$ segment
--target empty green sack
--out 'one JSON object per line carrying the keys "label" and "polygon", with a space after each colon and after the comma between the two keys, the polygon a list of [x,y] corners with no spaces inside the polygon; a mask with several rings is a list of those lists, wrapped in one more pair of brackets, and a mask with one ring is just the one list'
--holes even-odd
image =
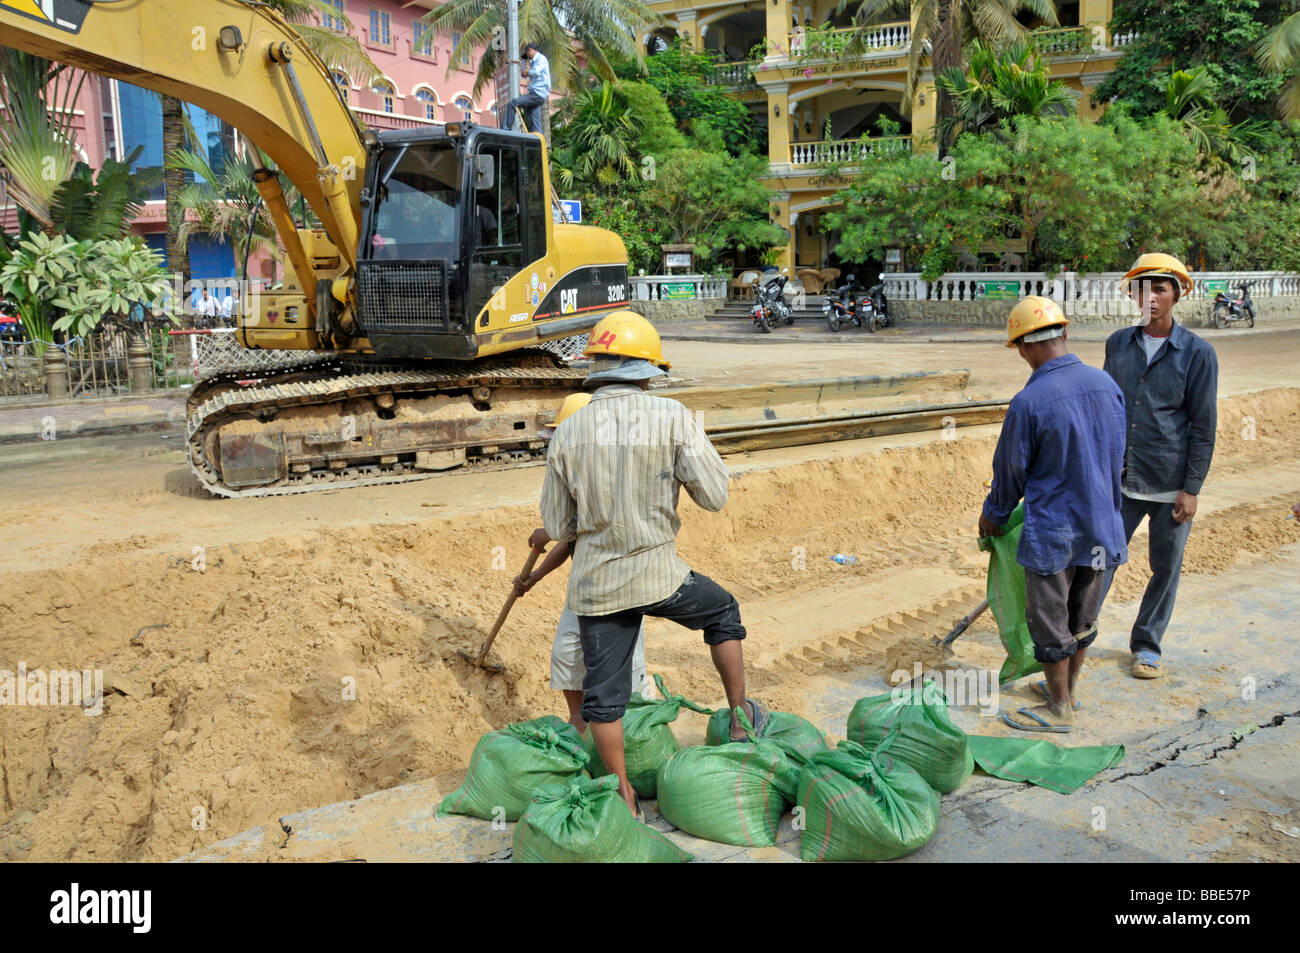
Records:
{"label": "empty green sack", "polygon": [[617,777],[608,775],[597,779],[575,778],[563,785],[546,785],[538,791],[516,827],[513,836],[513,861],[518,863],[688,863],[693,856],[674,844],[661,833],[636,821],[617,791]]}
{"label": "empty green sack", "polygon": [[[801,768],[812,755],[830,750],[823,733],[807,720],[789,712],[771,711],[758,740],[767,741],[780,746]],[[709,721],[706,732],[706,744],[711,746],[730,743],[730,713],[726,708],[715,712]]]}
{"label": "empty green sack", "polygon": [[[643,797],[656,797],[658,771],[681,747],[670,726],[683,708],[710,715],[713,711],[688,700],[683,696],[670,694],[661,675],[655,675],[654,680],[661,698],[648,700],[636,692],[632,695],[622,720],[623,728],[625,765],[628,779],[637,794]],[[607,772],[598,755],[589,730],[582,736],[590,758],[590,772],[599,777]]]}
{"label": "empty green sack", "polygon": [[943,690],[934,681],[926,681],[922,687],[897,688],[890,694],[861,699],[854,705],[848,717],[846,734],[848,739],[872,750],[896,727],[899,731],[889,750],[890,754],[916,770],[939,793],[949,793],[965,782],[973,771],[974,763],[966,734],[950,720]]}
{"label": "empty green sack", "polygon": [[[679,829],[705,839],[746,847],[773,847],[780,817],[794,801],[798,791],[799,768],[780,746],[760,740],[709,746],[692,746],[679,751],[662,767],[658,780],[658,806],[662,816]],[[753,727],[739,708],[741,721],[752,739]]]}
{"label": "empty green sack", "polygon": [[805,861],[884,861],[904,856],[922,847],[936,832],[940,811],[940,797],[912,767],[890,755],[888,740],[873,749],[845,740],[833,751],[814,755],[801,772],[797,803],[804,809],[804,826],[800,840],[800,856]]}
{"label": "empty green sack", "polygon": [[1033,644],[1026,621],[1025,570],[1017,561],[1017,551],[1023,525],[1023,504],[1018,504],[1009,517],[1002,536],[979,538],[979,550],[989,552],[989,565],[986,587],[987,598],[997,624],[1000,639],[1007,654],[999,674],[999,682],[1004,683],[1041,671],[1041,664],[1035,660]]}
{"label": "empty green sack", "polygon": [[585,771],[589,756],[576,729],[556,716],[550,715],[484,734],[475,747],[465,779],[461,787],[444,798],[437,813],[467,814],[487,819],[500,818],[499,808],[504,810],[504,820],[515,821],[524,813],[534,792],[542,785],[565,782]]}

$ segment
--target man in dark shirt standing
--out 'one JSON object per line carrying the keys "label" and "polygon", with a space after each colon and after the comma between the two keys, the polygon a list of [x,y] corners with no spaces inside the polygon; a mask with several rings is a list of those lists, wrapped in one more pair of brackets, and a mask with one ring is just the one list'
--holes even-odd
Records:
{"label": "man in dark shirt standing", "polygon": [[1024,519],[1016,560],[1025,568],[1026,621],[1047,681],[1038,686],[1048,703],[1004,715],[1005,723],[1020,730],[1066,733],[1073,726],[1077,682],[1088,648],[1096,636],[1096,620],[1106,570],[1127,559],[1120,513],[1120,478],[1125,442],[1124,400],[1116,384],[1102,371],[1085,365],[1067,349],[1065,331],[1068,321],[1053,300],[1031,295],[1016,305],[1008,316],[1008,347],[1015,347],[1034,371],[1025,387],[1010,402],[993,460],[994,478],[979,521],[980,536],[999,536],[1020,499],[1024,499]]}
{"label": "man in dark shirt standing", "polygon": [[[1144,254],[1124,277],[1142,313],[1143,324],[1116,331],[1106,342],[1104,367],[1124,393],[1127,415],[1127,432],[1122,513],[1126,540],[1130,539],[1144,517],[1149,519],[1149,556],[1152,572],[1130,637],[1134,677],[1148,679],[1161,676],[1161,641],[1172,614],[1185,548],[1199,495],[1213,456],[1217,419],[1217,358],[1211,345],[1173,321],[1173,305],[1193,287],[1188,271],[1177,258],[1165,254]],[[1114,571],[1107,575],[1105,591],[1109,590]]]}

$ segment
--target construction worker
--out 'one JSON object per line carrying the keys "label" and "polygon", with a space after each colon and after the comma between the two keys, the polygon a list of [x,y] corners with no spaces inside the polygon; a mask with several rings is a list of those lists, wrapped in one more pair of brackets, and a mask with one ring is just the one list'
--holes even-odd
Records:
{"label": "construction worker", "polygon": [[[581,715],[589,724],[601,761],[618,779],[619,791],[634,815],[641,817],[637,798],[626,776],[621,719],[630,696],[632,660],[639,627],[645,615],[670,619],[690,629],[702,630],[732,710],[740,705],[761,732],[767,717],[767,709],[745,696],[742,642],[746,635],[736,599],[714,581],[694,571],[676,554],[675,538],[681,524],[675,508],[681,487],[704,509],[718,512],[726,502],[729,473],[698,422],[679,402],[645,394],[649,382],[670,368],[653,325],[633,311],[619,310],[607,316],[592,330],[585,353],[594,360],[586,385],[596,387],[589,405],[573,414],[551,440],[540,506],[548,537],[575,543],[567,602],[578,618],[586,672]],[[745,737],[733,713],[730,735],[734,741]]]}
{"label": "construction worker", "polygon": [[516,108],[525,110],[528,132],[541,132],[543,127],[542,120],[542,110],[550,94],[551,80],[549,62],[536,43],[530,42],[525,44],[521,54],[528,64],[527,78],[527,90],[521,95],[510,100],[506,106],[504,121],[504,128],[513,130]]}
{"label": "construction worker", "polygon": [[1008,726],[1026,731],[1068,733],[1075,720],[1077,682],[1089,647],[1095,639],[1105,571],[1128,558],[1120,515],[1120,479],[1125,443],[1124,399],[1117,385],[1102,371],[1084,364],[1068,350],[1065,330],[1069,323],[1054,300],[1033,295],[1017,303],[1008,316],[1006,347],[1015,348],[1033,371],[1027,384],[1010,402],[994,456],[994,477],[979,520],[980,537],[1000,536],[1012,511],[1023,497],[1025,514],[1016,559],[1025,569],[1026,622],[1046,678],[1037,687],[1046,703],[1003,715]]}
{"label": "construction worker", "polygon": [[[578,619],[566,602],[557,625],[551,656],[551,688],[562,692],[569,711],[568,720],[581,734],[588,726],[580,713],[583,699],[582,685],[586,670],[583,661]],[[540,565],[526,578],[515,576],[514,594],[520,598],[571,556],[571,543],[562,541],[555,544]],[[538,435],[549,442],[561,423],[573,413],[590,402],[590,394],[580,393],[567,396],[558,409],[552,424],[542,429]],[[644,629],[643,625],[637,639],[632,668],[632,690],[644,695],[647,689],[646,667],[644,657]],[[546,553],[545,546],[552,541],[542,527],[530,534],[528,545],[539,553]]]}
{"label": "construction worker", "polygon": [[[1164,254],[1143,254],[1123,277],[1141,312],[1142,324],[1117,331],[1106,341],[1104,367],[1124,393],[1128,413],[1122,513],[1126,539],[1130,539],[1144,518],[1148,519],[1149,559],[1152,571],[1130,637],[1133,677],[1150,680],[1161,675],[1161,642],[1172,615],[1185,548],[1200,493],[1212,459],[1217,421],[1217,358],[1211,345],[1173,320],[1173,305],[1193,288],[1189,272],[1177,258]],[[1104,592],[1109,590],[1114,570],[1106,580]]]}

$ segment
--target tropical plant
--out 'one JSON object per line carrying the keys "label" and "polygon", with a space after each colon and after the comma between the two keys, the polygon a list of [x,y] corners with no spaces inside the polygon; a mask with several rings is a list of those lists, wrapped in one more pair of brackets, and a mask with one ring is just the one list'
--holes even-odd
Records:
{"label": "tropical plant", "polygon": [[30,54],[0,47],[0,78],[3,82],[5,119],[0,125],[0,164],[4,169],[8,194],[48,235],[55,232],[51,206],[55,191],[76,169],[78,156],[72,124],[76,116],[73,109],[87,74]]}
{"label": "tropical plant", "polygon": [[[1053,0],[858,0],[854,21],[860,26],[856,35],[860,44],[876,23],[886,16],[911,17],[912,21],[904,109],[910,109],[920,81],[924,58],[930,57],[933,75],[943,75],[947,70],[961,67],[963,45],[978,38],[988,43],[1005,42],[1022,36],[1026,31],[1016,18],[1019,13],[1028,13],[1051,26],[1059,23]],[[936,125],[955,116],[955,106],[949,93],[936,89]],[[940,157],[947,155],[950,140],[941,135],[936,138]],[[839,0],[836,13],[843,12],[854,0]],[[845,52],[856,52],[856,46]]]}
{"label": "tropical plant", "polygon": [[1067,116],[1074,112],[1074,97],[1064,83],[1051,79],[1047,63],[1037,55],[1032,45],[1024,39],[1017,39],[1002,51],[978,39],[968,49],[969,65],[964,73],[960,68],[950,68],[935,78],[936,88],[946,93],[954,103],[955,115],[939,120],[937,132],[950,141],[961,132],[981,133],[997,128],[1002,121],[1017,116],[1044,118]]}
{"label": "tropical plant", "polygon": [[625,100],[616,90],[615,82],[606,81],[568,95],[561,106],[562,132],[556,135],[557,159],[558,184],[569,190],[578,182],[608,188],[637,174],[637,166],[634,156],[639,130],[638,119]]}
{"label": "tropical plant", "polygon": [[[638,38],[665,21],[640,0],[519,0],[519,42],[537,42],[550,61],[553,81],[557,88],[579,88],[585,68],[605,79],[616,78],[611,60],[630,60],[639,66],[645,61]],[[489,3],[484,0],[449,0],[421,18],[420,22],[431,28],[461,33],[460,50],[447,65],[447,76],[455,67],[469,63],[469,50],[481,48],[473,90],[475,95],[494,82],[495,73],[509,61],[505,40],[507,11],[505,3]]]}
{"label": "tropical plant", "polygon": [[1255,51],[1259,63],[1267,70],[1277,75],[1288,77],[1279,93],[1278,106],[1280,112],[1286,119],[1300,119],[1300,10],[1296,10],[1258,41]]}
{"label": "tropical plant", "polygon": [[84,163],[78,163],[70,177],[58,184],[51,201],[51,218],[56,230],[74,239],[106,239],[124,236],[140,213],[151,188],[162,181],[162,170],[148,168],[133,173],[131,168],[143,150],[143,146],[138,146],[121,162],[107,157],[97,173]]}
{"label": "tropical plant", "polygon": [[161,256],[136,236],[117,239],[77,242],[72,250],[76,267],[70,275],[64,277],[51,304],[64,312],[54,323],[54,328],[83,337],[104,322],[125,326],[133,306],[144,303],[161,306],[171,288],[170,276],[165,269]]}

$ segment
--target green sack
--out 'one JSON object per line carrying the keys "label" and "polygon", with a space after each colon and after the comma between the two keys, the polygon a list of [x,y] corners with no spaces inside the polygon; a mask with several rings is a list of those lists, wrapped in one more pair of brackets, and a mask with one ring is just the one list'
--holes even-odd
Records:
{"label": "green sack", "polygon": [[[813,754],[830,750],[823,733],[807,720],[792,713],[773,711],[769,715],[759,738],[780,746],[798,766],[802,767]],[[706,744],[712,746],[730,743],[730,712],[726,709],[719,709],[711,717],[706,730]]]}
{"label": "green sack", "polygon": [[969,736],[972,754],[980,768],[990,775],[1007,780],[1026,781],[1063,794],[1070,794],[1088,782],[1097,774],[1117,764],[1125,755],[1124,745],[1065,748],[1045,739],[1005,737]]}
{"label": "green sack", "polygon": [[934,681],[926,681],[923,688],[898,688],[889,694],[861,699],[853,706],[847,721],[846,738],[871,750],[897,727],[898,733],[889,750],[891,755],[919,772],[929,785],[941,793],[949,793],[965,782],[972,772],[974,764],[966,734],[950,720],[943,691]]}
{"label": "green sack", "polygon": [[1023,504],[1019,504],[1011,514],[1001,537],[979,538],[979,549],[990,553],[986,589],[988,600],[998,626],[999,636],[1007,655],[999,674],[999,682],[1004,683],[1041,671],[1041,665],[1035,660],[1033,644],[1026,621],[1025,570],[1017,561],[1017,550],[1023,524]]}
{"label": "green sack", "polygon": [[890,757],[890,738],[872,750],[850,741],[841,742],[836,750],[814,755],[801,772],[798,803],[805,811],[799,851],[803,861],[884,861],[904,856],[922,847],[935,833],[940,815],[940,797],[915,770],[901,760]]}
{"label": "green sack", "polygon": [[608,775],[597,779],[575,778],[563,785],[548,785],[539,789],[515,829],[513,837],[513,861],[517,863],[683,863],[693,859],[691,855],[674,844],[661,833],[636,821],[617,791],[617,777]]}
{"label": "green sack", "polygon": [[[622,720],[626,771],[628,779],[637,794],[643,797],[655,797],[657,792],[657,778],[659,770],[681,747],[668,723],[675,720],[683,707],[705,714],[711,714],[713,710],[704,708],[680,695],[670,695],[661,675],[655,675],[654,680],[661,698],[648,700],[636,692],[632,695]],[[590,758],[590,772],[599,777],[607,773],[596,751],[589,729],[582,737]]]}
{"label": "green sack", "polygon": [[504,820],[516,821],[528,807],[532,795],[541,785],[564,782],[584,772],[589,757],[575,728],[556,716],[548,715],[531,721],[508,725],[506,729],[485,733],[474,749],[466,777],[461,787],[444,798],[437,813],[467,814],[487,819],[495,819],[501,816],[497,808],[504,808]]}
{"label": "green sack", "polygon": [[[799,769],[780,746],[767,741],[749,741],[710,746],[692,746],[679,751],[662,767],[658,780],[658,807],[664,818],[676,827],[701,838],[744,847],[773,847],[780,817],[795,800],[798,791]],[[743,710],[738,708],[740,719],[752,739],[754,730]]]}

